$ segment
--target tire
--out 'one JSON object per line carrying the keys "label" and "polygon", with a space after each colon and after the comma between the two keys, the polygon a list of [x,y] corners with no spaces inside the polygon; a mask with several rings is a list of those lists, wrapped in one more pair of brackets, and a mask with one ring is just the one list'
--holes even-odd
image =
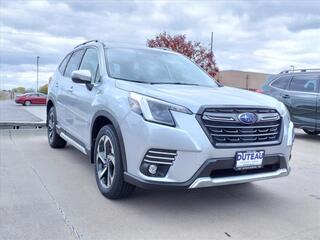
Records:
{"label": "tire", "polygon": [[26,106],[30,106],[31,105],[31,101],[27,100],[28,101],[25,101],[23,105]]}
{"label": "tire", "polygon": [[114,127],[111,125],[106,125],[100,129],[96,139],[94,149],[95,175],[97,184],[100,191],[106,198],[113,199],[119,199],[128,197],[132,193],[135,188],[136,187],[124,181],[123,169],[123,165],[120,151],[120,147],[119,143]]}
{"label": "tire", "polygon": [[49,110],[47,116],[47,133],[49,145],[53,148],[64,148],[67,142],[59,136],[59,135],[56,130],[56,121],[57,123],[56,112],[54,106],[52,106]]}
{"label": "tire", "polygon": [[309,135],[318,135],[320,132],[320,131],[312,131],[305,129],[302,130]]}

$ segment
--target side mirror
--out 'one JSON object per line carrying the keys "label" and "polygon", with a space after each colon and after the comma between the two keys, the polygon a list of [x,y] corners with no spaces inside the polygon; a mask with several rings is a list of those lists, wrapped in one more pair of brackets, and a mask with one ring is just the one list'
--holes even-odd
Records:
{"label": "side mirror", "polygon": [[91,83],[91,72],[88,70],[76,70],[74,71],[73,71],[71,75],[72,81],[76,83],[89,84]]}

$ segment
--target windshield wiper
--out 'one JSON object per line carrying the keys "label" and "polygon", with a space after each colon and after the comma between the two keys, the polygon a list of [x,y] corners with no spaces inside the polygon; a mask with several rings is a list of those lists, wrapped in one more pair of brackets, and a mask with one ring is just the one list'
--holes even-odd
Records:
{"label": "windshield wiper", "polygon": [[187,83],[175,82],[149,82],[136,80],[132,80],[128,79],[120,78],[113,77],[114,79],[126,81],[139,83],[148,84],[154,85],[157,84],[165,84],[180,85],[184,85],[197,86],[201,86],[198,84]]}

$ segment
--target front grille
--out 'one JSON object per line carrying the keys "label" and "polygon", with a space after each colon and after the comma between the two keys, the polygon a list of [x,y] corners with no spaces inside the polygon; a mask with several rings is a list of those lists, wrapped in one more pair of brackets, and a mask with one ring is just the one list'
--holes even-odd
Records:
{"label": "front grille", "polygon": [[[198,119],[211,142],[216,147],[238,147],[242,146],[245,147],[249,145],[253,146],[272,145],[280,143],[281,127],[281,117],[277,111],[273,109],[269,109],[261,108],[263,109],[249,108],[207,108]],[[245,124],[239,120],[239,115],[246,112],[253,113],[257,116],[257,121],[252,124]]]}
{"label": "front grille", "polygon": [[174,161],[177,154],[178,153],[174,150],[155,149],[151,149],[149,150],[148,150],[144,157],[144,162],[152,164],[171,165],[173,165],[173,161]]}

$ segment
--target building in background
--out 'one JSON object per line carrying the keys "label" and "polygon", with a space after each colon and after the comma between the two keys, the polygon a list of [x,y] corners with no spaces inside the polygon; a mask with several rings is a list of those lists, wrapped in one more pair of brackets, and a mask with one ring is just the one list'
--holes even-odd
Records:
{"label": "building in background", "polygon": [[13,99],[14,97],[14,92],[10,90],[0,90],[0,100],[6,100]]}
{"label": "building in background", "polygon": [[219,81],[222,84],[227,86],[240,88],[252,90],[260,89],[263,84],[270,74],[254,72],[241,71],[235,70],[224,70],[226,71],[221,71],[216,75],[215,79]]}

